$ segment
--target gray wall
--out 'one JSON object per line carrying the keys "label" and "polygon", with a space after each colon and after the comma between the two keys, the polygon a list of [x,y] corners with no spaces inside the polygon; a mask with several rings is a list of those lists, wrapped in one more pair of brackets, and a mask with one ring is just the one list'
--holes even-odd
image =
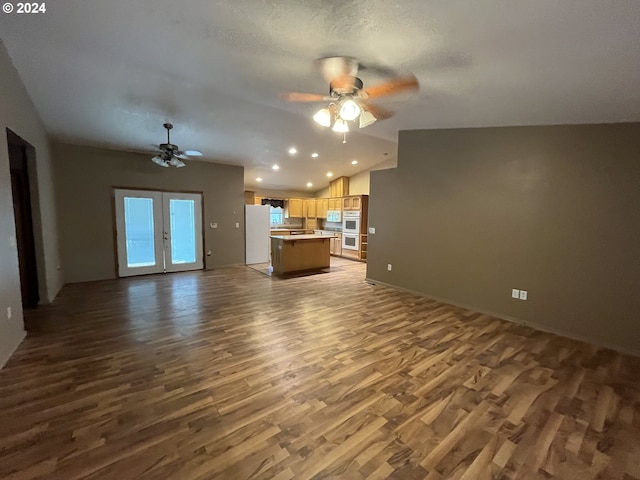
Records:
{"label": "gray wall", "polygon": [[[640,123],[627,124],[400,131],[398,169],[372,172],[368,223],[377,233],[369,236],[367,277],[454,303],[594,343],[640,355],[640,149]],[[528,290],[528,301],[511,299],[511,288]],[[394,265],[392,271],[387,271],[387,263]]]}
{"label": "gray wall", "polygon": [[[13,212],[6,128],[11,130],[35,147],[36,155],[30,169],[34,232],[36,237],[36,248],[38,275],[41,302],[45,303],[53,300],[62,286],[62,279],[57,267],[59,263],[55,208],[48,139],[38,116],[22,83],[7,54],[4,46],[0,41],[0,308],[0,368],[4,364],[24,336],[17,249],[10,244],[10,238],[16,238]],[[12,307],[12,320],[7,319],[7,307]]]}
{"label": "gray wall", "polygon": [[[204,197],[204,249],[212,251],[212,256],[206,258],[205,268],[209,269],[219,266],[244,263],[244,200],[243,167],[218,164],[200,161],[187,161],[188,165],[182,169],[160,167],[151,162],[150,155],[54,143],[53,150],[56,190],[60,231],[60,241],[65,283],[70,283],[115,278],[115,251],[113,233],[112,187],[128,187],[176,191],[201,191]],[[218,229],[207,228],[212,221],[218,224]],[[240,224],[240,228],[235,228],[236,221]]]}

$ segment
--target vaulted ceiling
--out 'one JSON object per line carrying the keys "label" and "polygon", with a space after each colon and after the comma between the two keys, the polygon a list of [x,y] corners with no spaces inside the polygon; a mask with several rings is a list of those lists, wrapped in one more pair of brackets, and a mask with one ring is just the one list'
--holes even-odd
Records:
{"label": "vaulted ceiling", "polygon": [[[246,0],[173,2],[168,0],[60,0],[46,3],[46,14],[0,14],[0,35],[49,133],[55,140],[146,152],[165,139],[163,121],[173,122],[172,141],[182,148],[203,151],[203,160],[244,165],[246,187],[256,186],[255,177],[262,176],[264,187],[304,190],[310,180],[315,191],[327,185],[326,171],[349,176],[397,155],[397,131],[407,129],[627,121],[640,119],[640,2],[636,0],[483,0],[465,1],[437,0],[280,1]],[[288,90],[327,93],[328,87],[314,65],[314,59],[330,55],[352,55],[369,67],[360,73],[366,87],[385,80],[389,72],[414,72],[421,84],[420,92],[381,102],[398,113],[392,118],[348,134],[344,144],[342,136],[313,123],[311,117],[319,105],[283,103],[278,94]],[[299,149],[296,156],[286,154],[291,145]]]}

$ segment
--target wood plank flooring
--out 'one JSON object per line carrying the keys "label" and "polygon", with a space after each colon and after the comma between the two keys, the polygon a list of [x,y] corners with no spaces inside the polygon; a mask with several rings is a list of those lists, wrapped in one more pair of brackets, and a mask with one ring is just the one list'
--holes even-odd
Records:
{"label": "wood plank flooring", "polygon": [[514,479],[589,479],[640,480],[640,360],[413,295],[364,283],[365,264],[336,260],[330,273],[281,280],[241,267],[65,286],[56,302],[28,314],[28,337],[0,374],[0,479],[336,479]]}

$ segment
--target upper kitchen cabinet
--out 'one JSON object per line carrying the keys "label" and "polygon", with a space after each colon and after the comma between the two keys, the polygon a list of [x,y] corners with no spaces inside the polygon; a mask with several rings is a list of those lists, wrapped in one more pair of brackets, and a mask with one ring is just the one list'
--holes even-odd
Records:
{"label": "upper kitchen cabinet", "polygon": [[255,192],[253,191],[244,191],[244,201],[245,205],[254,205],[255,203]]}
{"label": "upper kitchen cabinet", "polygon": [[339,198],[329,198],[328,201],[328,210],[342,210],[342,198],[338,197]]}
{"label": "upper kitchen cabinet", "polygon": [[329,199],[325,198],[318,198],[320,199],[316,199],[316,203],[317,215],[318,218],[327,218],[328,205]]}
{"label": "upper kitchen cabinet", "polygon": [[254,204],[257,205],[261,205],[262,199],[265,197],[254,196]]}
{"label": "upper kitchen cabinet", "polygon": [[317,218],[317,203],[315,198],[313,199],[305,199],[304,202],[304,210],[306,214],[306,218]]}
{"label": "upper kitchen cabinet", "polygon": [[329,197],[341,197],[349,195],[349,178],[344,176],[336,179],[330,182],[330,188]]}
{"label": "upper kitchen cabinet", "polygon": [[299,218],[304,218],[304,204],[303,199],[291,198],[288,201],[288,217]]}
{"label": "upper kitchen cabinet", "polygon": [[349,197],[345,197],[342,199],[343,205],[343,210],[360,210],[362,206],[362,203],[361,196],[351,196]]}

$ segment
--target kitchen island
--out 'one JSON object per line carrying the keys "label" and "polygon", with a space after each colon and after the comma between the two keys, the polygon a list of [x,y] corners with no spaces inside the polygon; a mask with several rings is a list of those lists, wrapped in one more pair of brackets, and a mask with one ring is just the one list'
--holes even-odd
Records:
{"label": "kitchen island", "polygon": [[333,235],[271,235],[271,260],[274,274],[286,274],[296,272],[308,271],[324,269],[330,267],[330,245]]}

